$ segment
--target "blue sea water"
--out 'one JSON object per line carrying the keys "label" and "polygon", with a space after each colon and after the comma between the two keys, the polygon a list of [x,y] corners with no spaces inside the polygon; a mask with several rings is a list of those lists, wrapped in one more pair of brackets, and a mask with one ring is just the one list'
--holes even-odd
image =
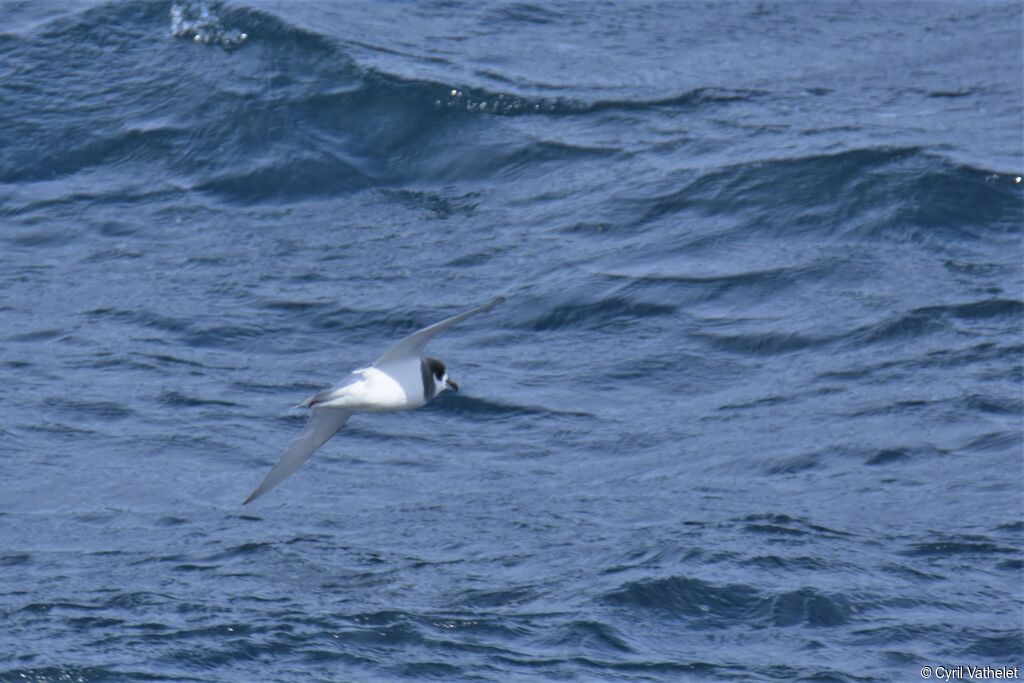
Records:
{"label": "blue sea water", "polygon": [[[916,681],[923,667],[1024,667],[1024,258],[1022,5],[1018,2],[331,2],[2,2],[0,10],[0,681]],[[508,302],[438,338],[431,346],[463,387],[410,414],[358,415],[292,478],[253,505],[240,506],[304,423],[296,403],[377,357],[397,337],[499,295]]]}

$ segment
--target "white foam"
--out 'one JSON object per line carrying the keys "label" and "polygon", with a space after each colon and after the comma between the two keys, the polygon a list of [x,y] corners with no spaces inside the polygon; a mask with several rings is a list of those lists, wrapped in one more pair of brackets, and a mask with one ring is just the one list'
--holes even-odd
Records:
{"label": "white foam", "polygon": [[175,2],[170,9],[171,21],[171,32],[174,37],[181,38],[189,38],[198,43],[209,44],[218,44],[226,48],[237,47],[248,40],[248,35],[238,29],[227,29],[217,14],[213,12],[205,2]]}

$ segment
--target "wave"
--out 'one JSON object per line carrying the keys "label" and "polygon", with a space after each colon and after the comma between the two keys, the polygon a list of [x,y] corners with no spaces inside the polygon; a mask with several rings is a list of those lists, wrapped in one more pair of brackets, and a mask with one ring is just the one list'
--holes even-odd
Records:
{"label": "wave", "polygon": [[[9,680],[17,680],[47,682],[52,681],[74,681],[84,683],[121,680],[131,680],[144,681],[157,679],[154,675],[148,672],[128,669],[123,667],[111,668],[100,666],[71,666],[52,665],[48,666],[25,668],[13,668],[3,672],[5,678]],[[189,680],[178,677],[177,680]]]}
{"label": "wave", "polygon": [[[999,298],[954,304],[927,306],[896,314],[854,329],[827,334],[817,335],[785,331],[767,331],[738,334],[727,334],[701,331],[693,334],[717,350],[745,356],[773,356],[831,347],[855,349],[902,342],[912,339],[961,331],[968,333],[977,332],[978,321],[987,321],[1000,329],[1012,330],[1019,329],[1024,318],[1024,301]],[[857,370],[829,371],[820,374],[821,378],[855,379],[875,371],[897,368],[935,367],[978,362],[992,356],[1011,355],[1017,348],[995,347],[988,342],[967,350],[942,351],[907,360],[891,361]],[[778,322],[779,327],[786,328],[785,320]]]}
{"label": "wave", "polygon": [[517,417],[530,417],[536,419],[555,419],[563,417],[586,418],[597,419],[594,415],[582,411],[560,410],[554,408],[521,404],[514,404],[454,394],[446,396],[443,410],[447,414],[451,414],[484,420],[488,420]]}
{"label": "wave", "polygon": [[135,411],[121,404],[109,401],[102,401],[78,400],[66,398],[50,398],[43,401],[43,405],[56,412],[70,415],[99,418],[105,420],[119,420],[134,416]]}
{"label": "wave", "polygon": [[[788,240],[810,232],[823,236],[904,241],[933,241],[939,239],[980,239],[993,234],[1019,235],[1024,229],[1024,206],[1020,201],[1019,189],[1012,177],[948,160],[923,148],[882,148],[853,149],[837,153],[746,162],[701,173],[682,171],[662,184],[676,187],[668,191],[632,201],[632,215],[627,222],[636,228],[678,219],[680,214],[730,218],[729,233],[750,237],[768,233]],[[722,240],[721,233],[707,238]]]}
{"label": "wave", "polygon": [[[754,90],[702,87],[654,99],[547,97],[526,94],[530,84],[510,84],[509,92],[409,77],[360,66],[345,44],[259,10],[198,2],[152,3],[110,3],[52,21],[37,36],[13,35],[0,44],[0,87],[17,94],[20,109],[0,135],[0,183],[25,186],[117,168],[138,184],[100,189],[122,199],[125,194],[196,191],[224,201],[245,204],[330,198],[374,188],[402,188],[513,177],[524,167],[629,155],[627,149],[546,139],[518,132],[501,121],[518,116],[569,117],[597,120],[606,115],[670,112],[686,114],[757,102],[771,94]],[[683,169],[658,182],[664,191],[627,201],[616,221],[618,230],[678,222],[680,215],[730,218],[732,235],[772,234],[788,240],[810,231],[846,238],[928,241],[939,239],[982,239],[994,233],[1020,235],[1024,218],[1017,185],[1007,176],[953,162],[920,147],[858,149],[793,158],[755,160],[704,170]],[[39,209],[43,198],[0,200],[0,210],[15,213]],[[76,79],[68,81],[66,63],[76,63]],[[139,75],[139,62],[151,65],[148,73]],[[116,120],[104,115],[113,109],[123,114]]]}
{"label": "wave", "polygon": [[605,595],[605,600],[621,607],[651,611],[666,617],[691,621],[702,628],[722,628],[737,623],[759,623],[776,626],[795,626],[800,625],[830,627],[846,624],[855,610],[849,599],[838,595],[827,595],[810,588],[767,594],[745,584],[716,584],[699,579],[681,576],[628,582]]}
{"label": "wave", "polygon": [[[230,325],[219,324],[211,317],[198,319],[186,316],[178,317],[156,313],[149,308],[141,308],[134,310],[114,308],[98,308],[85,312],[92,320],[121,325],[130,330],[150,330],[168,337],[174,337],[185,346],[195,348],[253,346],[265,343],[281,329],[268,324]],[[185,364],[200,367],[199,362],[165,354],[155,354],[146,356],[161,365]]]}
{"label": "wave", "polygon": [[160,400],[169,407],[180,408],[212,406],[227,407],[238,407],[239,403],[228,401],[209,398],[203,398],[188,396],[176,391],[166,391],[161,395]]}
{"label": "wave", "polygon": [[539,315],[525,322],[523,326],[530,330],[540,332],[567,329],[607,329],[609,325],[622,324],[626,321],[652,317],[668,316],[675,313],[677,307],[667,304],[660,304],[635,300],[626,297],[610,296],[594,301],[574,301],[554,305]]}
{"label": "wave", "polygon": [[[111,168],[123,169],[127,177],[145,178],[167,190],[195,190],[229,202],[295,201],[343,195],[371,188],[397,188],[480,179],[511,174],[525,166],[623,154],[625,150],[538,139],[520,134],[501,139],[491,134],[509,116],[595,116],[603,113],[694,109],[723,106],[761,96],[752,92],[707,87],[653,100],[582,99],[577,97],[541,97],[406,77],[359,66],[344,45],[263,11],[246,8],[219,9],[204,2],[175,2],[168,11],[159,3],[111,3],[53,21],[37,36],[13,36],[0,51],[16,67],[0,68],[8,89],[18,92],[19,113],[14,124],[1,132],[0,184],[36,184]],[[9,200],[0,206],[13,213],[38,208],[36,201],[25,204]],[[76,63],[76,79],[68,81],[66,63]],[[138,63],[150,64],[150,71],[140,76]],[[110,191],[123,197],[123,183]],[[120,119],[106,117],[108,111],[119,111]]]}
{"label": "wave", "polygon": [[911,545],[903,554],[913,557],[955,557],[965,555],[981,556],[1004,555],[1019,556],[1019,549],[1010,545],[1004,545],[995,540],[983,535],[943,534],[936,534],[937,538],[933,540],[922,541]]}
{"label": "wave", "polygon": [[[523,167],[628,155],[626,149],[542,139],[515,131],[501,120],[519,116],[599,118],[603,116],[668,111],[684,114],[754,102],[770,93],[707,86],[653,99],[587,99],[579,96],[541,97],[513,91],[530,88],[511,84],[508,92],[407,77],[360,66],[342,42],[292,25],[279,16],[248,8],[218,9],[204,2],[175,2],[169,10],[159,3],[111,3],[53,21],[37,37],[15,35],[0,46],[0,84],[18,95],[19,115],[0,134],[0,184],[36,184],[114,167],[150,181],[134,192],[191,190],[240,204],[334,197],[373,188],[401,188],[514,176]],[[980,238],[992,231],[1020,234],[1023,215],[1018,191],[1009,178],[949,161],[919,148],[870,148],[796,158],[756,160],[699,172],[683,170],[659,184],[677,187],[634,201],[619,223],[640,227],[673,220],[681,213],[733,216],[743,234],[776,233],[787,238],[809,230],[870,239],[928,240],[943,232],[955,238]],[[38,199],[26,202],[0,201],[0,211],[17,212],[38,208]],[[67,60],[76,63],[76,79],[67,80]],[[128,189],[122,184],[110,191],[122,197]],[[151,65],[149,73],[139,75],[139,62]],[[103,115],[113,109],[123,114],[116,120]]]}

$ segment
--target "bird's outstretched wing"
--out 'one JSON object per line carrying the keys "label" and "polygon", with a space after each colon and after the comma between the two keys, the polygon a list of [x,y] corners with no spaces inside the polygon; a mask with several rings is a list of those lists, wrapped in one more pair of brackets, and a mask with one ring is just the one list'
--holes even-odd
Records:
{"label": "bird's outstretched wing", "polygon": [[352,411],[339,409],[322,408],[314,409],[303,430],[261,483],[248,497],[243,504],[247,504],[268,491],[283,481],[299,467],[319,448],[340,429],[352,414]]}
{"label": "bird's outstretched wing", "polygon": [[498,297],[489,303],[469,310],[417,331],[397,342],[375,361],[374,367],[381,367],[395,362],[405,361],[409,359],[418,359],[431,339],[441,332],[476,314],[484,312],[505,301],[504,297]]}

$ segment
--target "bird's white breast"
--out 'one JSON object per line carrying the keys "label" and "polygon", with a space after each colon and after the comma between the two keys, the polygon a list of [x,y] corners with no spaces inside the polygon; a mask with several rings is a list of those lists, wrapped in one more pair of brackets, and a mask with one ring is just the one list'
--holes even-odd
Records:
{"label": "bird's white breast", "polygon": [[414,361],[404,362],[389,365],[384,369],[373,367],[353,371],[350,381],[337,388],[323,401],[318,404],[323,407],[340,408],[357,411],[374,412],[383,412],[412,409],[423,405],[423,389],[419,358]]}

